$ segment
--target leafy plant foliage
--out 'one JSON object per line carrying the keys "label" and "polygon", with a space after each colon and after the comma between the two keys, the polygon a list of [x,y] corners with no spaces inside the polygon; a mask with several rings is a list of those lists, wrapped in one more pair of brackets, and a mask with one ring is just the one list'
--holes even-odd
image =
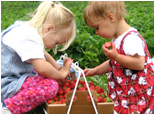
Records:
{"label": "leafy plant foliage", "polygon": [[[102,45],[106,42],[111,41],[112,40],[107,40],[104,38],[102,38],[95,34],[95,30],[87,26],[84,21],[83,16],[83,12],[88,3],[88,1],[61,1],[62,5],[63,4],[73,12],[75,16],[77,29],[76,39],[75,40],[66,51],[60,52],[58,52],[55,56],[52,50],[47,50],[53,57],[53,58],[57,60],[61,57],[60,56],[66,53],[67,53],[70,58],[74,59],[74,62],[78,61],[80,65],[80,67],[84,69],[88,67],[91,68],[95,67],[99,65],[108,59],[104,54],[102,49]],[[125,17],[128,24],[138,29],[139,33],[143,36],[148,46],[151,56],[154,57],[154,11],[153,7],[154,5],[154,1],[125,1],[127,10],[129,15]],[[28,20],[29,18],[29,12],[33,13],[37,7],[40,3],[40,1],[1,1],[1,30],[3,30],[9,26],[9,25],[13,24],[15,20]]]}
{"label": "leafy plant foliage", "polygon": [[[70,58],[74,59],[74,62],[78,61],[80,65],[80,67],[84,69],[88,67],[88,68],[92,68],[97,66],[99,65],[108,59],[104,54],[102,49],[102,45],[106,42],[110,41],[112,40],[107,40],[96,35],[94,29],[91,28],[86,25],[83,18],[83,11],[86,6],[87,6],[88,2],[89,1],[61,1],[62,5],[63,4],[73,12],[75,16],[77,28],[77,33],[75,41],[73,42],[67,50],[63,52],[58,52],[55,56],[52,50],[47,50],[53,57],[53,58],[57,60],[61,57],[60,56],[66,53],[67,53]],[[154,1],[125,1],[127,10],[129,15],[125,17],[128,24],[138,29],[139,33],[142,35],[146,42],[148,46],[149,51],[152,57],[154,57],[154,10],[153,5],[154,7]],[[26,20],[26,22],[29,18],[29,12],[33,13],[34,11],[40,3],[40,1],[1,1],[1,31],[8,27],[9,25],[13,24],[15,20]],[[107,80],[107,76],[105,75],[97,76],[97,75],[93,77],[87,77],[88,82],[89,81],[93,81],[95,85],[99,85],[101,87],[105,90],[106,88]],[[41,113],[36,111],[35,109],[33,113]]]}

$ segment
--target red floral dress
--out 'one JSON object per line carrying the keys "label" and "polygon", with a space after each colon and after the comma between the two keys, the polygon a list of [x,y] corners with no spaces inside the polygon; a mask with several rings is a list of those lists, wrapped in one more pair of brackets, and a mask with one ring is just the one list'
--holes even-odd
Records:
{"label": "red floral dress", "polygon": [[[126,68],[121,65],[115,61],[114,60],[110,60],[110,67],[108,79],[108,96],[112,99],[114,100],[114,108],[117,113],[126,114],[131,114],[135,111],[136,111],[140,113],[146,113],[150,114],[154,113],[154,65],[152,61],[151,62],[151,57],[147,47],[146,43],[139,33],[138,34],[138,35],[144,43],[145,61],[145,65],[143,70],[137,71]],[[134,32],[137,33],[136,31],[129,31],[123,38],[121,42],[120,49],[116,51],[120,54],[121,54],[125,55],[125,51],[124,53],[123,48],[124,39],[130,34]]]}

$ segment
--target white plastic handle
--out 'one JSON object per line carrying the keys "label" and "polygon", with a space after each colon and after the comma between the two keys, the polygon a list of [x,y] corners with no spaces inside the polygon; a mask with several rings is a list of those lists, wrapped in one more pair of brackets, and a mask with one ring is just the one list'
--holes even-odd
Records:
{"label": "white plastic handle", "polygon": [[75,65],[79,67],[79,63],[77,62],[75,62]]}
{"label": "white plastic handle", "polygon": [[78,84],[81,74],[83,74],[84,79],[89,93],[91,98],[92,103],[96,114],[98,114],[98,112],[95,105],[92,95],[90,91],[90,89],[87,81],[85,75],[83,71],[80,67],[73,63],[72,64],[73,66],[79,70],[79,75],[77,79],[75,87],[73,93],[69,106],[67,113],[68,115],[70,112],[71,108],[75,94]]}
{"label": "white plastic handle", "polygon": [[[73,93],[69,106],[67,113],[68,115],[70,112],[71,108],[75,94],[78,84],[81,74],[83,75],[85,81],[89,94],[91,98],[92,103],[96,114],[98,114],[98,112],[95,105],[94,100],[91,93],[89,86],[84,73],[82,69],[79,67],[79,63],[77,62],[73,63],[72,62],[72,66],[80,71],[79,72],[79,73],[76,83]],[[69,57],[67,56],[69,55],[65,54],[61,56],[60,59],[60,60],[64,60],[65,57]]]}
{"label": "white plastic handle", "polygon": [[68,57],[68,55],[66,54],[62,55],[61,54],[60,60],[64,60],[65,57]]}
{"label": "white plastic handle", "polygon": [[66,54],[64,54],[64,57],[68,57],[68,55]]}

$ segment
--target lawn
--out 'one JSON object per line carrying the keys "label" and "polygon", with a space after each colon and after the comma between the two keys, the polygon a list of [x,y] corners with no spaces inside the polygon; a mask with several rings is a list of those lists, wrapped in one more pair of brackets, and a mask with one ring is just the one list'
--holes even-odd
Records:
{"label": "lawn", "polygon": [[[74,60],[79,62],[81,68],[94,67],[100,64],[108,59],[109,58],[106,58],[101,47],[106,41],[110,41],[93,34],[96,32],[94,30],[88,27],[85,23],[83,19],[83,11],[86,6],[88,2],[86,1],[61,1],[64,5],[70,9],[74,14],[76,19],[77,31],[76,39],[73,43],[66,51],[62,52],[58,52],[57,55],[53,55],[52,49],[47,51],[57,60],[62,54],[67,53],[69,57],[73,58]],[[154,1],[126,1],[126,6],[129,16],[126,17],[127,22],[132,26],[138,29],[138,30],[142,36],[143,36],[147,43],[150,52],[153,58],[154,56],[154,10],[153,5],[154,7]],[[40,2],[36,1],[1,1],[1,31],[8,27],[10,25],[14,23],[14,21],[19,20],[28,20],[30,16],[30,14],[34,12]],[[99,84],[102,88],[106,89],[107,78],[105,74],[104,76],[96,76],[93,78],[88,78],[89,81],[92,81],[96,83],[94,84]],[[43,112],[40,105],[30,112],[28,113],[31,114],[42,114]]]}

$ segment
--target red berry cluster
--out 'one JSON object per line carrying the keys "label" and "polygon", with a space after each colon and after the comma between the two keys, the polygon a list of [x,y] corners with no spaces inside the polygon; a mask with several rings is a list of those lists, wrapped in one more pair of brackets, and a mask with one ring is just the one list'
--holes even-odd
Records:
{"label": "red berry cluster", "polygon": [[[78,79],[74,79],[74,81],[73,81],[66,79],[64,80],[62,80],[58,81],[59,87],[59,89],[57,94],[54,98],[47,101],[48,104],[65,104],[66,102],[66,93],[69,91],[73,91],[75,87],[77,80]],[[96,90],[97,92],[97,103],[104,102],[111,102],[112,100],[108,97],[106,97],[106,96],[103,89],[101,87],[97,86],[94,85],[93,82],[90,82],[88,83],[90,90]],[[87,89],[87,87],[85,81],[81,80],[79,80],[78,87],[77,86],[77,91],[86,91]],[[87,96],[88,100],[91,100],[90,95]],[[76,98],[76,96],[74,96],[74,101]]]}

